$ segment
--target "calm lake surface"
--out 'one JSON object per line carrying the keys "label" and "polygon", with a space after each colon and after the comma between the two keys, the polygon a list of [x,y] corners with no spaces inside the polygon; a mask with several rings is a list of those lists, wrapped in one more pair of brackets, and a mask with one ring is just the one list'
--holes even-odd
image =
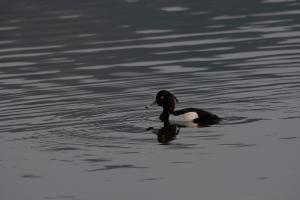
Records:
{"label": "calm lake surface", "polygon": [[[165,199],[180,200],[184,199],[227,200],[298,200],[300,195],[300,21],[300,1],[291,0],[207,1],[192,0],[188,1],[170,0],[98,0],[81,1],[77,0],[21,1],[1,1],[0,19],[0,200],[30,200],[55,199],[93,200],[136,199],[150,200]],[[158,119],[162,108],[145,109],[144,106],[152,102],[157,92],[163,88],[172,91],[180,101],[176,108],[193,107],[203,108],[221,116],[223,120],[220,124],[207,127],[165,127]]]}

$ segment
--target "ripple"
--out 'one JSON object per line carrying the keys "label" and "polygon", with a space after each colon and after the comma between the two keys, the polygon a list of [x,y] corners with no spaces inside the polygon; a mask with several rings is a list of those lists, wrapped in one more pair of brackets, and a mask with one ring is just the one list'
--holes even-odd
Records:
{"label": "ripple", "polygon": [[54,53],[50,53],[50,52],[48,53],[27,53],[19,54],[15,54],[0,56],[0,59],[15,58],[19,58],[34,57],[49,55],[51,55]]}
{"label": "ripple", "polygon": [[128,164],[129,165],[125,165],[126,164],[122,165],[107,165],[102,168],[95,169],[89,170],[88,171],[88,172],[103,171],[111,170],[122,169],[144,169],[147,167],[140,167]]}
{"label": "ripple", "polygon": [[31,62],[2,62],[1,64],[0,62],[0,66],[1,68],[8,67],[16,67],[27,66],[34,65],[37,63]]}
{"label": "ripple", "polygon": [[18,26],[9,26],[7,27],[0,27],[0,31],[7,31],[19,29],[22,27]]}
{"label": "ripple", "polygon": [[25,47],[9,48],[4,48],[0,49],[0,53],[7,52],[22,51],[40,50],[43,50],[54,49],[63,47],[63,45],[51,45],[47,46],[39,46]]}
{"label": "ripple", "polygon": [[250,119],[252,118],[242,117],[237,117],[233,116],[231,117],[226,117],[224,118],[224,122],[222,123],[227,124],[236,124],[234,125],[241,124],[246,124],[256,122],[263,120],[266,120],[262,118],[254,118]]}
{"label": "ripple", "polygon": [[56,57],[57,58],[52,58],[48,59],[48,62],[51,63],[57,63],[55,64],[64,63],[71,63],[76,61],[73,59],[68,58],[64,57],[60,58]]}
{"label": "ripple", "polygon": [[281,16],[296,15],[300,14],[300,10],[295,9],[297,10],[293,10],[278,12],[262,13],[254,14],[251,16],[258,17],[262,17]]}
{"label": "ripple", "polygon": [[125,50],[136,49],[140,49],[147,48],[145,49],[160,48],[168,48],[172,47],[189,46],[195,46],[208,44],[212,44],[231,43],[235,42],[250,41],[258,38],[251,38],[233,39],[229,39],[217,38],[215,39],[208,39],[196,40],[176,41],[171,42],[153,43],[149,44],[133,45],[129,45],[113,47],[109,47],[91,48],[84,49],[70,50],[64,51],[64,53],[91,53],[107,51],[114,51]]}
{"label": "ripple", "polygon": [[[267,50],[259,51],[251,51],[245,52],[231,53],[219,55],[222,59],[242,59],[255,58],[267,56],[282,55],[289,54],[287,55],[294,54],[299,54],[299,50],[297,49],[293,49],[289,50],[273,50],[265,51]],[[238,63],[237,65],[239,65]]]}
{"label": "ripple", "polygon": [[216,20],[226,20],[239,19],[247,17],[246,15],[232,16],[227,16],[229,15],[225,16],[218,16],[211,19]]}
{"label": "ripple", "polygon": [[32,179],[41,178],[43,177],[38,175],[32,174],[25,174],[20,177],[25,178],[27,178]]}
{"label": "ripple", "polygon": [[0,45],[13,43],[17,41],[15,40],[1,40],[0,43]]}
{"label": "ripple", "polygon": [[180,6],[168,6],[170,7],[165,7],[161,8],[162,11],[171,12],[181,12],[189,10],[189,8]]}
{"label": "ripple", "polygon": [[147,30],[139,30],[135,32],[138,34],[150,34],[165,33],[172,32],[175,30],[169,29],[149,29]]}
{"label": "ripple", "polygon": [[262,35],[262,37],[267,38],[283,38],[287,39],[285,38],[295,37],[299,37],[300,33],[300,31],[290,31],[286,32],[272,33]]}
{"label": "ripple", "polygon": [[111,160],[99,158],[88,158],[90,159],[85,159],[83,160],[89,162],[93,163],[106,162]]}
{"label": "ripple", "polygon": [[125,2],[130,3],[136,3],[140,1],[141,0],[125,0]]}
{"label": "ripple", "polygon": [[285,3],[290,2],[294,2],[297,0],[263,0],[262,3]]}
{"label": "ripple", "polygon": [[151,67],[151,69],[157,70],[161,73],[178,73],[182,72],[183,73],[187,73],[199,71],[206,70],[205,68],[195,67],[185,67],[178,65],[165,65],[167,66],[163,66]]}
{"label": "ripple", "polygon": [[95,33],[84,33],[82,34],[77,34],[76,37],[83,38],[92,37],[98,35]]}
{"label": "ripple", "polygon": [[293,136],[289,137],[282,137],[279,139],[286,140],[291,140],[298,139],[298,137],[296,136]]}
{"label": "ripple", "polygon": [[255,147],[256,145],[257,144],[252,144],[238,143],[229,143],[227,144],[219,144],[222,146],[228,146],[236,148],[237,147],[238,148],[251,147]]}
{"label": "ripple", "polygon": [[298,38],[294,38],[292,39],[285,39],[285,40],[280,42],[280,44],[299,44],[300,43],[300,39]]}
{"label": "ripple", "polygon": [[49,151],[54,152],[57,151],[69,151],[80,150],[80,148],[76,147],[53,147],[46,150]]}
{"label": "ripple", "polygon": [[291,20],[289,19],[286,19],[282,20],[267,20],[259,21],[251,23],[248,24],[255,25],[268,25],[282,23],[291,22]]}
{"label": "ripple", "polygon": [[59,19],[75,19],[81,17],[81,15],[77,14],[73,14],[71,15],[67,15],[59,16]]}

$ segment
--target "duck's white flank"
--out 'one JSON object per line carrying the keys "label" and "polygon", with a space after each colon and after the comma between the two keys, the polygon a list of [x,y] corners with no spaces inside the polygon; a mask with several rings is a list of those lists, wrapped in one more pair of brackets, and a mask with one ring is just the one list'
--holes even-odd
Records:
{"label": "duck's white flank", "polygon": [[198,114],[195,112],[189,112],[176,116],[172,114],[169,115],[169,121],[179,121],[177,122],[184,121],[193,121],[193,120],[198,118]]}

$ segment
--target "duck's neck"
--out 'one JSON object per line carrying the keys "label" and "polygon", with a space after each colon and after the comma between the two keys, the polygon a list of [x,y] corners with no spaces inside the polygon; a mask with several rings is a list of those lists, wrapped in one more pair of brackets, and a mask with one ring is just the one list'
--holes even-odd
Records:
{"label": "duck's neck", "polygon": [[165,122],[169,120],[169,115],[173,113],[175,111],[170,111],[170,109],[165,109],[164,107],[163,111],[160,116],[160,120],[164,122]]}

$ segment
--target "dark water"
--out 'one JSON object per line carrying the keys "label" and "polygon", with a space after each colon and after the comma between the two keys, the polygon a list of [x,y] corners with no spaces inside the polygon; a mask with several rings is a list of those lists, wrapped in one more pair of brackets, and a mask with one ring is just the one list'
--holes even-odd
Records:
{"label": "dark water", "polygon": [[[122,0],[80,1],[76,0],[26,1],[1,1],[0,21],[0,200],[28,199],[32,200],[55,199],[93,200],[98,199],[187,199],[270,200],[299,200],[300,174],[300,137],[299,133],[300,101],[300,2],[295,0],[229,1]],[[179,108],[190,106],[204,108],[223,117],[222,123],[211,127],[193,128],[164,127],[158,119],[160,108],[145,110],[143,106],[152,102],[156,92],[162,89],[167,89],[175,93],[180,102]],[[166,130],[169,145],[161,145],[162,140],[155,133]]]}

